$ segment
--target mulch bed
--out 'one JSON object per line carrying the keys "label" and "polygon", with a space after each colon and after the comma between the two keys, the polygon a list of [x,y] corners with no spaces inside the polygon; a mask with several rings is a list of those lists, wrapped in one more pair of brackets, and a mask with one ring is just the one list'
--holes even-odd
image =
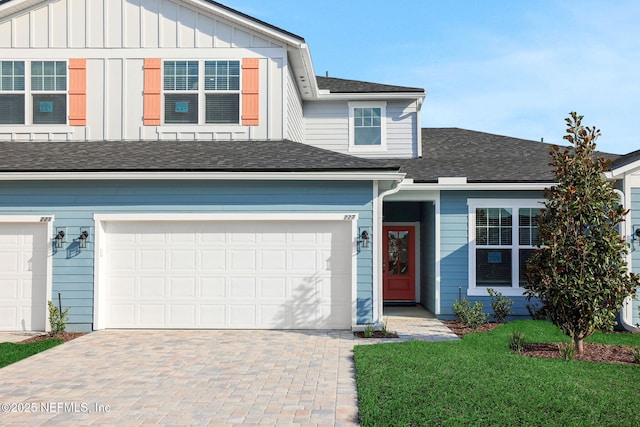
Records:
{"label": "mulch bed", "polygon": [[65,342],[72,340],[86,334],[86,332],[65,332],[53,335],[55,334],[44,333],[44,334],[31,337],[19,342],[22,343],[30,343],[42,341],[49,339],[61,339]]}
{"label": "mulch bed", "polygon": [[[600,344],[584,343],[584,351],[582,355],[575,354],[573,360],[636,365],[631,347],[625,346]],[[524,356],[532,357],[562,359],[558,347],[558,343],[527,343],[520,354]],[[454,321],[443,321],[443,323],[457,335],[462,338],[465,334],[476,332],[485,332],[490,331],[501,325],[500,323],[487,323],[475,330],[465,327],[463,323]]]}
{"label": "mulch bed", "polygon": [[354,335],[360,338],[368,338],[366,339],[373,338],[398,338],[398,336],[396,332],[388,332],[384,333],[381,331],[374,331],[371,337],[365,337],[365,333],[362,331],[359,332],[354,332]]}

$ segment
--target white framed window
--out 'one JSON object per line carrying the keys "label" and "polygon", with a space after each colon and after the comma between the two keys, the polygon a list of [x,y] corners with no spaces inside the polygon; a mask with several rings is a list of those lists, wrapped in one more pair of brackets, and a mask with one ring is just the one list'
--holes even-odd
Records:
{"label": "white framed window", "polygon": [[349,151],[380,151],[386,150],[386,102],[348,102],[349,114]]}
{"label": "white framed window", "polygon": [[36,125],[67,124],[67,61],[0,61],[0,125],[31,124]]}
{"label": "white framed window", "polygon": [[523,286],[526,282],[526,263],[539,242],[537,219],[543,206],[543,200],[509,199],[468,199],[469,237],[469,285],[467,293],[472,296],[488,296],[487,289],[492,288],[506,295],[516,296],[523,294]]}
{"label": "white framed window", "polygon": [[32,116],[33,124],[67,124],[67,66],[66,61],[31,61],[31,85],[32,107]]}
{"label": "white framed window", "polygon": [[25,124],[25,61],[0,61],[0,125],[13,124]]}
{"label": "white framed window", "polygon": [[223,61],[219,60],[203,61],[176,61],[163,61],[164,124],[240,124],[240,61]]}

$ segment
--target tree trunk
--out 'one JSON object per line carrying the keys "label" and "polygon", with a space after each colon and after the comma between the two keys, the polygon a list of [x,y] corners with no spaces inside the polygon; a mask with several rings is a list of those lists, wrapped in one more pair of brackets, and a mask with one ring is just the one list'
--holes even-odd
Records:
{"label": "tree trunk", "polygon": [[575,354],[583,354],[584,348],[583,342],[584,344],[584,339],[582,338],[574,337],[574,344]]}

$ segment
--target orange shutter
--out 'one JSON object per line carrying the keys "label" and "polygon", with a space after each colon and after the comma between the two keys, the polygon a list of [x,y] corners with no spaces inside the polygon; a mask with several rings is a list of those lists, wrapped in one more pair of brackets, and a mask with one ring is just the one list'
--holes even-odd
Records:
{"label": "orange shutter", "polygon": [[156,125],[160,125],[161,99],[161,59],[157,58],[146,58],[144,62],[144,103],[143,122],[145,126]]}
{"label": "orange shutter", "polygon": [[259,125],[259,59],[255,58],[244,58],[242,62],[242,125],[247,126],[255,126]]}
{"label": "orange shutter", "polygon": [[69,59],[69,124],[72,126],[86,126],[86,59]]}

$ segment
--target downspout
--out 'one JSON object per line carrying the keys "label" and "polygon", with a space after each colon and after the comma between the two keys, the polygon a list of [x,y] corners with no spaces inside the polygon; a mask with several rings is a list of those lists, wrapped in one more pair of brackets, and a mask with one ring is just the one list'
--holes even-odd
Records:
{"label": "downspout", "polygon": [[[632,316],[631,310],[632,310],[632,297],[627,297],[624,301],[620,311],[620,322],[622,326],[628,331],[636,333],[640,332],[640,328],[630,323]],[[625,194],[621,191],[617,189],[613,190],[617,193],[623,206],[627,210]],[[620,233],[624,237],[630,233],[626,233],[629,227],[629,221],[625,221],[624,232],[621,227]],[[627,260],[628,268],[631,269],[631,261],[630,256]]]}
{"label": "downspout", "polygon": [[378,194],[378,205],[377,214],[375,218],[375,225],[376,234],[382,237],[375,239],[375,249],[376,253],[374,259],[374,264],[378,293],[377,303],[375,309],[377,313],[374,313],[375,322],[378,326],[382,326],[383,322],[383,299],[382,290],[383,286],[382,263],[383,256],[382,252],[383,218],[383,202],[385,197],[396,193],[400,191],[400,185],[403,181],[401,178],[393,181],[392,185],[390,189]]}

